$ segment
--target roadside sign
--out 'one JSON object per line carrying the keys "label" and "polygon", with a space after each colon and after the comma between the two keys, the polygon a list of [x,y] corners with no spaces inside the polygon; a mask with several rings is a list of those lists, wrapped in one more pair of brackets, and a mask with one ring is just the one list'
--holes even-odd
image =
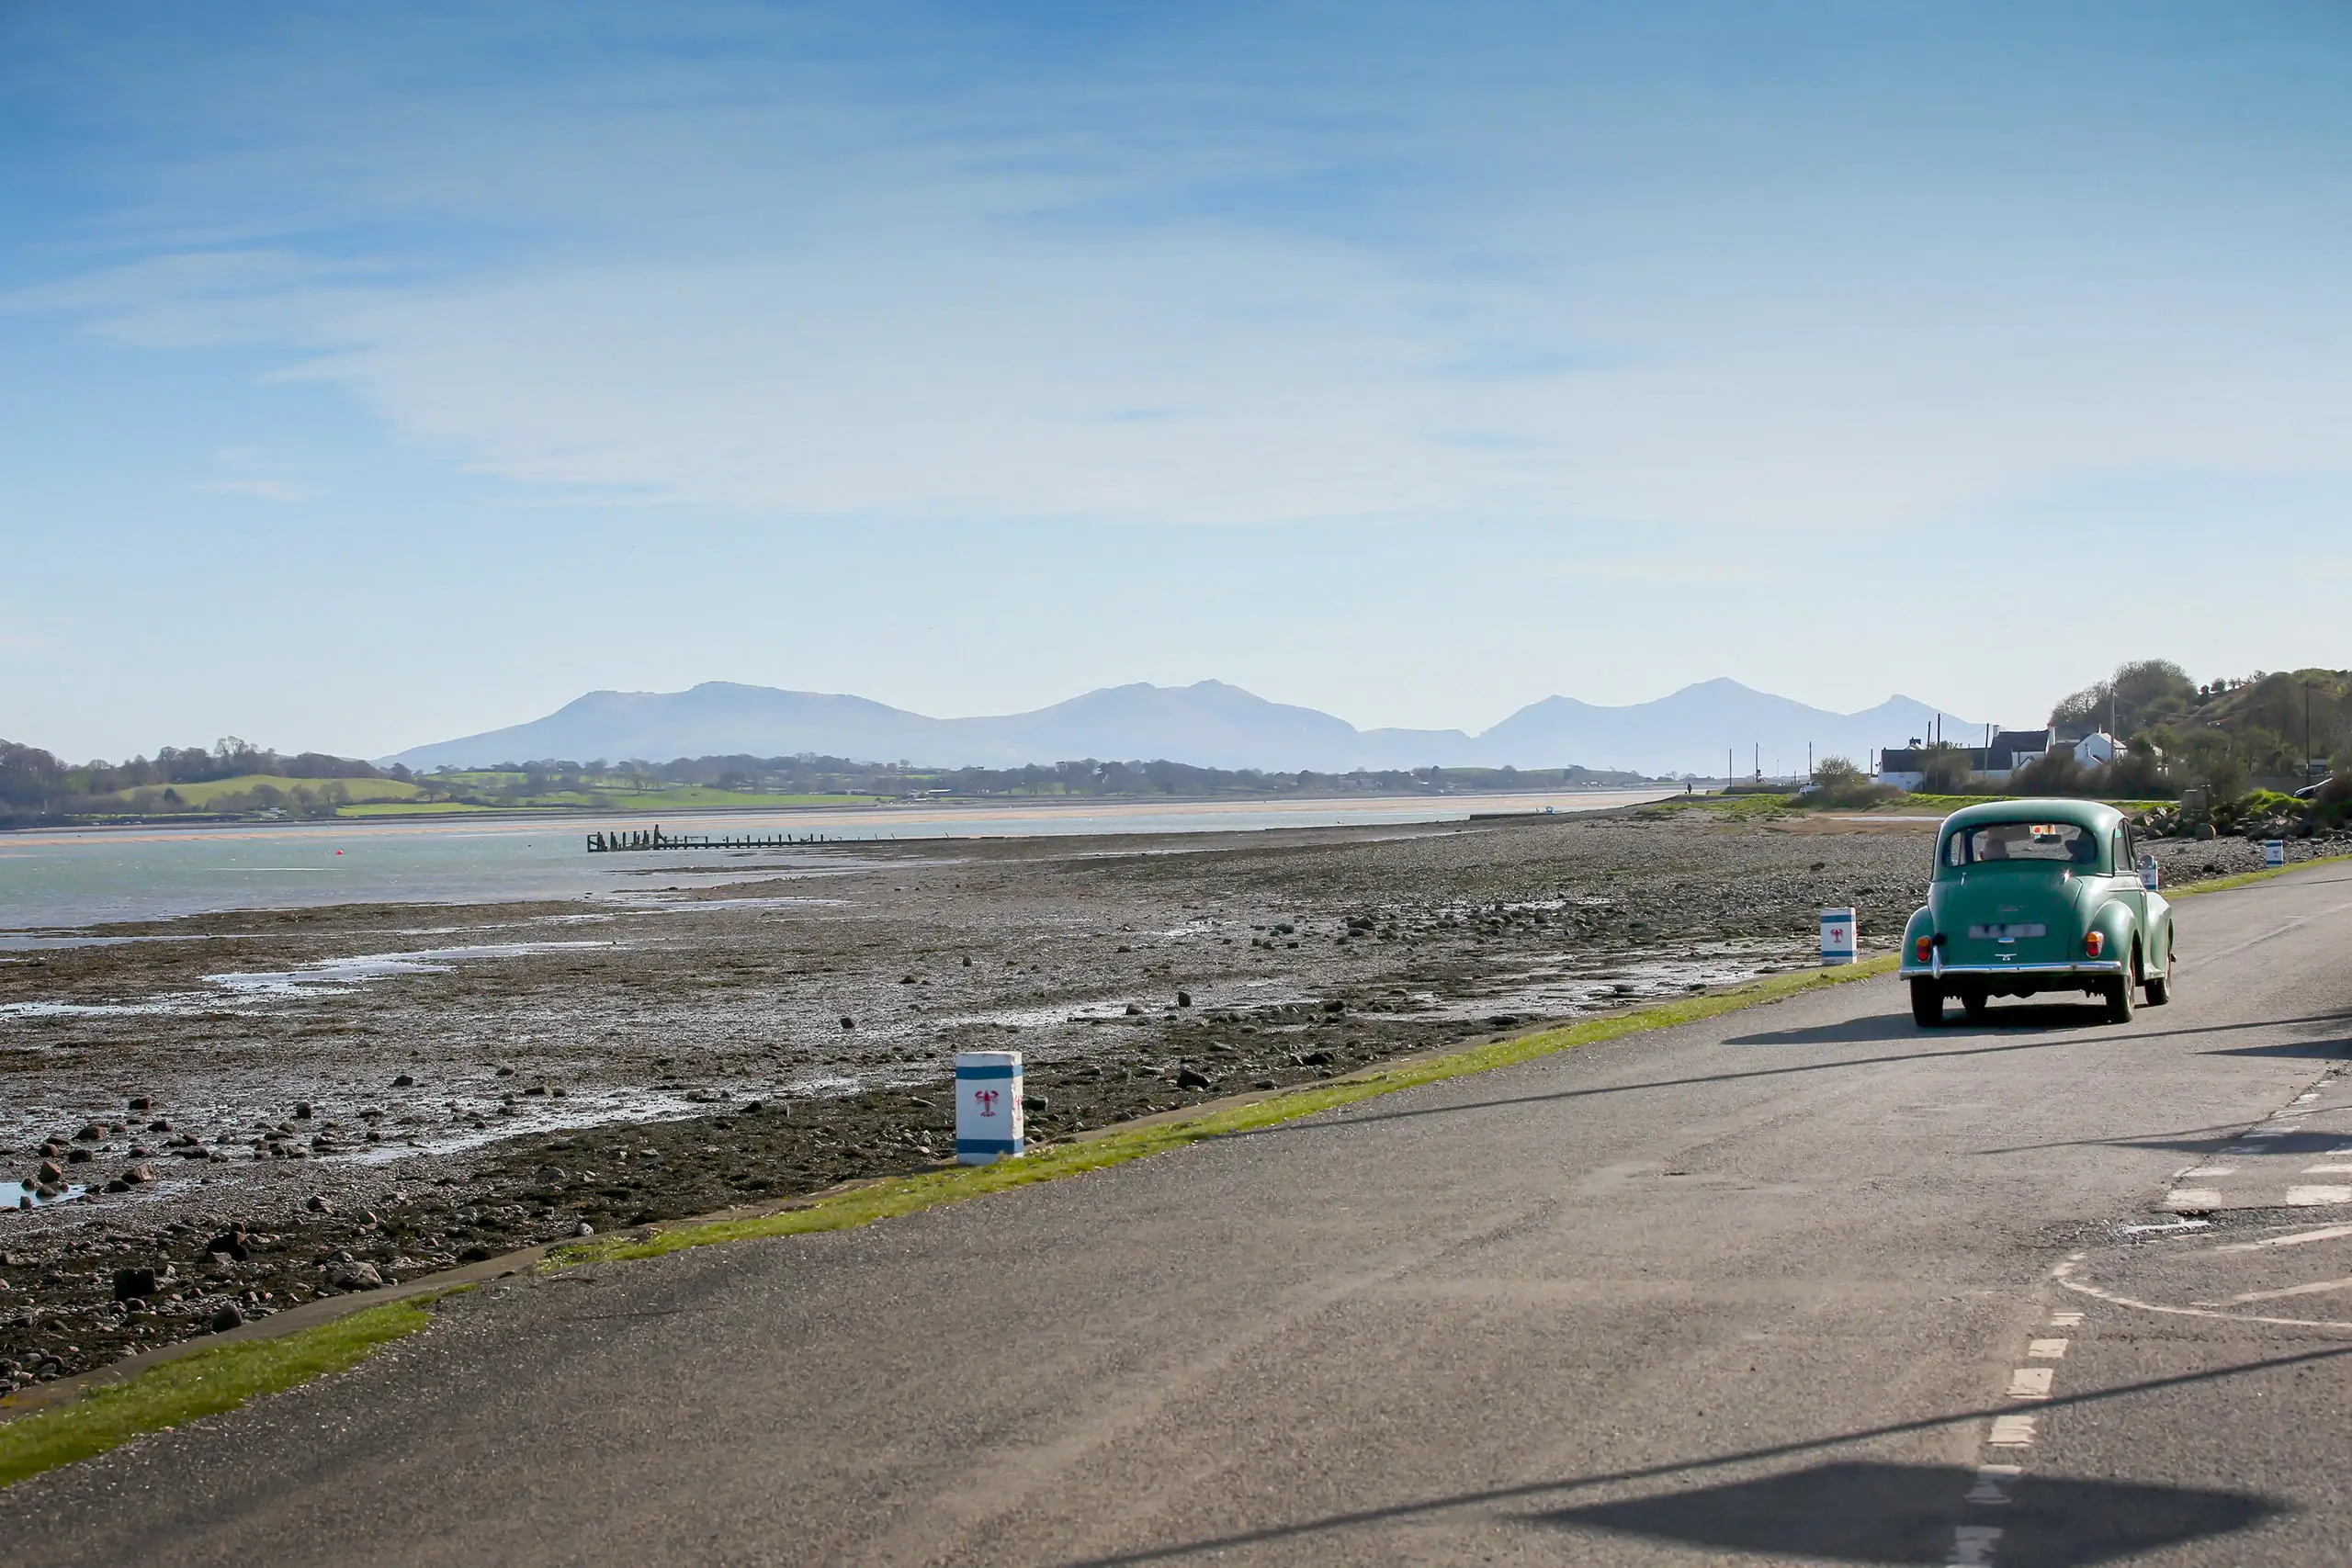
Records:
{"label": "roadside sign", "polygon": [[1820,917],[1821,937],[1821,961],[1826,965],[1850,964],[1856,962],[1858,932],[1855,909],[1851,908],[1823,908]]}
{"label": "roadside sign", "polygon": [[966,1052],[956,1056],[956,1155],[959,1164],[984,1164],[1022,1155],[1023,1149],[1023,1058],[1018,1052]]}
{"label": "roadside sign", "polygon": [[2285,844],[2283,840],[2274,839],[2264,841],[2264,861],[2266,867],[2274,868],[2282,867],[2286,863]]}

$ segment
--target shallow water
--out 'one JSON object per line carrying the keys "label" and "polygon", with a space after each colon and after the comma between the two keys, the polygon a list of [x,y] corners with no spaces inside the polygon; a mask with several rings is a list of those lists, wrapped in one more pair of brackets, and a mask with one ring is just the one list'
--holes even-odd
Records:
{"label": "shallow water", "polygon": [[[587,832],[650,823],[585,815],[560,820],[471,818],[43,830],[0,834],[0,946],[38,946],[95,923],[150,920],[219,910],[386,902],[464,903],[645,894],[644,877],[688,867],[706,881],[842,865],[838,855],[787,849],[586,853]],[[1565,792],[1502,795],[1391,797],[1321,801],[921,806],[682,815],[662,818],[665,833],[817,834],[831,840],[875,841],[918,839],[1222,831],[1458,820],[1481,813],[1601,810],[1657,797],[1662,792]]]}

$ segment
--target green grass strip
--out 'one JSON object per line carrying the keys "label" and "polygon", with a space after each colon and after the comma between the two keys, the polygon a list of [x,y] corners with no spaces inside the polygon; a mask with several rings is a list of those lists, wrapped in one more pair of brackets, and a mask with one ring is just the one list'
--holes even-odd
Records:
{"label": "green grass strip", "polygon": [[684,1224],[643,1236],[618,1235],[560,1248],[548,1256],[554,1266],[652,1257],[723,1242],[841,1230],[1035,1183],[1102,1169],[1212,1138],[1253,1131],[1406,1089],[1499,1068],[1579,1046],[1703,1020],[1822,987],[1890,973],[1897,964],[1892,953],[1847,966],[1772,976],[1725,992],[1685,998],[1317,1085],[1182,1120],[1152,1123],[1080,1142],[1051,1145],[1016,1159],[877,1182],[760,1217]]}
{"label": "green grass strip", "polygon": [[422,1329],[433,1320],[427,1305],[438,1296],[417,1296],[369,1309],[282,1338],[254,1340],[219,1347],[162,1363],[119,1384],[97,1387],[70,1404],[0,1424],[0,1488],[54,1467],[95,1456],[145,1434],[235,1408],[245,1402],[356,1364],[381,1345]]}
{"label": "green grass strip", "polygon": [[2264,868],[2238,874],[2185,885],[2179,887],[2162,890],[2166,897],[2175,898],[2228,890],[2253,885],[2319,866],[2352,862],[2352,854],[2320,857],[2275,868]]}

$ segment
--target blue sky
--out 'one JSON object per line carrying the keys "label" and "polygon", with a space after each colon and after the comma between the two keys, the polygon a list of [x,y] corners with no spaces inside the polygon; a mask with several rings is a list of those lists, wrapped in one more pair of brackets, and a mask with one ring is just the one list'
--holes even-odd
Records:
{"label": "blue sky", "polygon": [[672,689],[709,678],[858,693],[937,715],[1014,711],[1120,681],[1219,678],[1371,725],[1484,727],[1546,694],[1634,702],[1717,673],[1848,710],[1901,690],[1977,718],[2023,722],[2121,658],[2166,653],[2202,675],[2346,660],[2352,499],[2352,14],[2334,6],[38,6],[0,2],[0,732],[81,757],[245,737],[368,754],[533,716],[591,688]]}

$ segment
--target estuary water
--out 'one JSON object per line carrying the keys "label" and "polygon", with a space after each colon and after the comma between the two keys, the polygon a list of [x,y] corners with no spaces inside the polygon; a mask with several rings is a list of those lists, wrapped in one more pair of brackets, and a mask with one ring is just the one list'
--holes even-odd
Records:
{"label": "estuary water", "polygon": [[[40,945],[88,924],[156,919],[219,910],[386,902],[458,903],[571,897],[642,890],[650,874],[689,865],[721,876],[737,862],[745,876],[770,874],[777,866],[840,864],[836,856],[785,850],[586,853],[587,832],[651,827],[650,817],[582,815],[559,818],[473,817],[42,830],[0,834],[0,946]],[[664,833],[821,835],[829,840],[901,840],[1015,836],[1198,832],[1462,820],[1475,814],[1601,810],[1661,797],[1667,790],[1281,801],[925,805],[684,813],[659,818]]]}

